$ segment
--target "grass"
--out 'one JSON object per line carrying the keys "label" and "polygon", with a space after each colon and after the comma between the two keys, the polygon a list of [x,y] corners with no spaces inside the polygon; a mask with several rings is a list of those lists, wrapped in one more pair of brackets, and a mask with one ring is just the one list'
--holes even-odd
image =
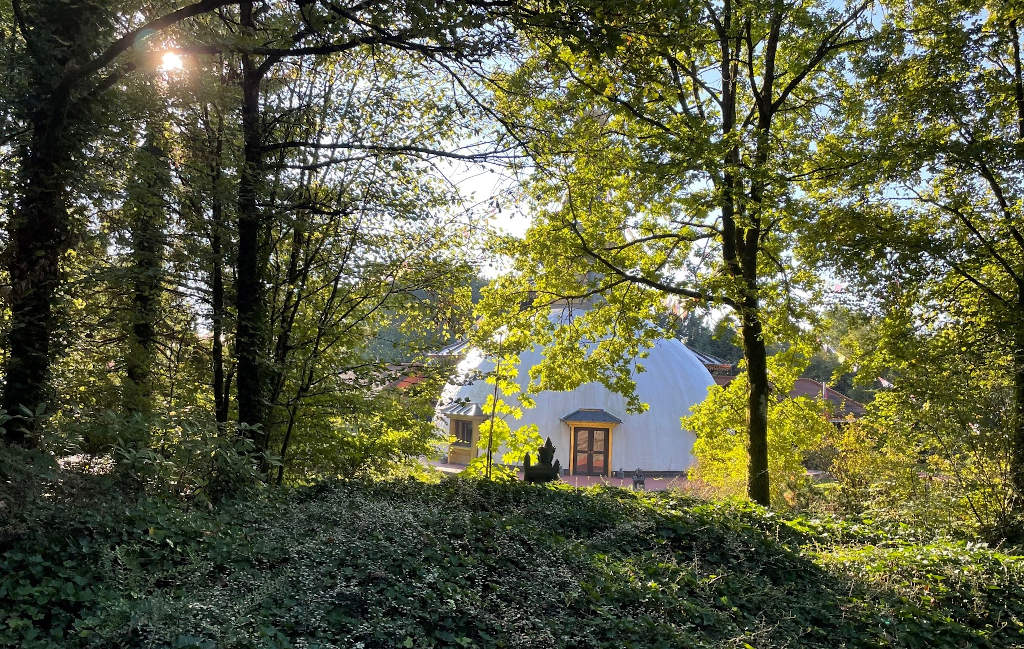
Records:
{"label": "grass", "polygon": [[635,493],[614,489],[575,490],[452,479],[433,486],[411,481],[384,483],[330,483],[192,511],[157,500],[127,498],[102,490],[38,507],[4,536],[0,596],[0,645],[15,647],[164,647],[187,648],[300,647],[667,647],[1024,647],[1024,559],[961,541],[924,542],[859,523],[788,518],[745,505],[706,502],[670,493]]}

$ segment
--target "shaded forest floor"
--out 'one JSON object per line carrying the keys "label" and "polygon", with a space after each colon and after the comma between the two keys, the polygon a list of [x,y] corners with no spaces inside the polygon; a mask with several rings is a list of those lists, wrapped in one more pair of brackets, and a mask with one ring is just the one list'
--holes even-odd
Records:
{"label": "shaded forest floor", "polygon": [[486,483],[453,478],[434,486],[410,481],[383,483],[332,483],[194,509],[155,500],[128,498],[98,480],[45,498],[3,528],[0,586],[0,645],[23,647],[172,647],[176,648],[309,647],[647,647],[1024,647],[1024,559],[963,542],[920,542],[863,524],[787,519],[746,506],[706,502],[671,493],[639,493],[607,488],[583,490]]}

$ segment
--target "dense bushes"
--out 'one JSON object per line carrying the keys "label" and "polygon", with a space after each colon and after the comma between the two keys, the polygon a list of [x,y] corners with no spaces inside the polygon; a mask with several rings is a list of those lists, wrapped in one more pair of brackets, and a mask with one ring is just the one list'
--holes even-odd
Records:
{"label": "dense bushes", "polygon": [[454,479],[433,486],[415,482],[327,484],[192,510],[103,492],[102,477],[72,487],[77,494],[91,488],[88,499],[63,499],[59,487],[4,535],[0,585],[0,645],[14,647],[664,647],[1007,647],[1024,645],[1024,560],[981,547],[948,542],[929,545],[887,534],[870,524],[823,520],[785,520],[752,506],[706,503],[677,495],[500,484]]}

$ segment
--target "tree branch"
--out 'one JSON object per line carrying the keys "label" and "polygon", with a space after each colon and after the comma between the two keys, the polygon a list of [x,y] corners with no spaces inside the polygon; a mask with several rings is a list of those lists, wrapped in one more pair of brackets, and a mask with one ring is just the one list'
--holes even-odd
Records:
{"label": "tree branch", "polygon": [[716,302],[737,308],[735,301],[723,296],[715,296],[691,289],[676,286],[652,279],[630,273],[615,265],[588,245],[587,241],[580,231],[575,221],[571,221],[567,224],[578,240],[581,248],[586,255],[592,258],[614,274],[633,283],[643,285],[670,294],[694,299],[711,304]]}
{"label": "tree branch", "polygon": [[299,141],[285,141],[264,146],[262,151],[267,152],[291,148],[309,148],[321,150],[353,150],[385,153],[408,154],[422,154],[471,161],[483,161],[496,154],[506,152],[510,149],[491,152],[465,154],[456,152],[409,144],[401,144],[389,145],[345,143],[323,143]]}
{"label": "tree branch", "polygon": [[831,52],[862,43],[869,42],[873,37],[858,38],[840,42],[832,42],[838,36],[864,12],[870,5],[871,1],[865,1],[852,11],[849,16],[834,27],[822,41],[803,69],[794,76],[784,88],[777,99],[771,105],[772,112],[776,112],[793,91],[803,80]]}
{"label": "tree branch", "polygon": [[227,5],[237,4],[238,0],[201,0],[143,24],[138,28],[127,33],[111,44],[108,48],[81,67],[72,67],[65,75],[59,85],[67,89],[94,74],[149,35],[167,28],[183,20],[206,13]]}

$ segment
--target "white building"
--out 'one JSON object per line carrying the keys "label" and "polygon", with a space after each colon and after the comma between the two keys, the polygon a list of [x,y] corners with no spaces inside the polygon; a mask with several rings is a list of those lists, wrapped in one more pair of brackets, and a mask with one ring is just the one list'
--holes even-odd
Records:
{"label": "white building", "polygon": [[[641,362],[645,371],[633,373],[637,394],[650,407],[643,414],[627,413],[625,398],[594,382],[566,392],[546,391],[536,395],[534,409],[524,409],[522,419],[507,422],[513,428],[526,424],[536,424],[542,439],[550,437],[556,448],[555,456],[563,468],[576,475],[611,475],[614,471],[685,472],[694,461],[692,450],[695,439],[694,433],[682,429],[680,419],[690,414],[690,408],[706,399],[708,388],[716,383],[697,355],[676,339],[660,339]],[[449,463],[464,464],[485,451],[478,448],[480,425],[491,413],[483,408],[494,387],[485,380],[495,365],[478,350],[463,344],[450,347],[441,354],[460,357],[456,377],[442,392],[437,411],[437,424],[456,440],[448,449]],[[523,389],[529,383],[529,369],[543,358],[539,347],[519,356],[518,382]]]}

